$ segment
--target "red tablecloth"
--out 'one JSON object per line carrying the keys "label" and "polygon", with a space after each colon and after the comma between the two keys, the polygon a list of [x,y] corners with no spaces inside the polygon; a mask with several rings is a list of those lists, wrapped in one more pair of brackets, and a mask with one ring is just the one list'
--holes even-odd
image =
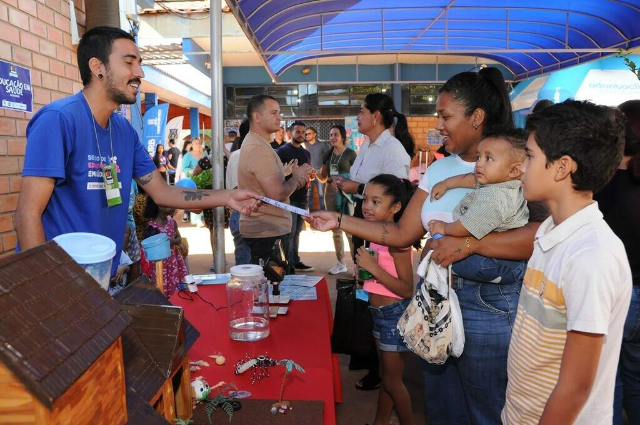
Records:
{"label": "red tablecloth", "polygon": [[[192,373],[192,377],[203,376],[212,386],[220,381],[233,382],[241,390],[251,391],[253,399],[278,399],[284,370],[281,366],[271,367],[269,376],[254,384],[250,383],[251,370],[240,375],[234,375],[235,363],[247,354],[251,357],[265,354],[278,360],[285,359],[293,360],[303,367],[307,373],[301,374],[295,371],[288,376],[284,394],[284,400],[320,400],[324,402],[323,417],[325,425],[335,425],[335,409],[334,382],[338,399],[341,399],[340,375],[339,368],[336,370],[331,351],[330,340],[332,317],[326,280],[322,279],[316,286],[318,299],[314,301],[290,301],[288,313],[270,321],[271,326],[270,335],[264,340],[251,343],[238,342],[230,339],[228,331],[228,309],[216,311],[197,297],[192,301],[182,299],[176,294],[170,299],[173,304],[184,307],[185,316],[200,332],[201,336],[190,351],[190,357],[192,361],[204,359],[212,365]],[[199,286],[199,293],[201,297],[219,307],[227,305],[225,285]],[[220,353],[226,358],[226,364],[222,366],[215,365],[215,361],[207,356]]]}

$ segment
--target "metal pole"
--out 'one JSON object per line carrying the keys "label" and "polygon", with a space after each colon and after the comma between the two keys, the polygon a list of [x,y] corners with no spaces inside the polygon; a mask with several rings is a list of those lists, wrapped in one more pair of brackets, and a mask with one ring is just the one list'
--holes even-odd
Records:
{"label": "metal pole", "polygon": [[[213,189],[217,190],[224,189],[223,148],[224,139],[223,114],[222,59],[222,15],[221,8],[219,4],[210,7],[210,22],[211,60],[211,81],[212,143]],[[226,273],[225,254],[224,225],[224,207],[219,207],[214,210],[213,225],[213,236],[215,245],[214,260],[215,269],[217,273]]]}

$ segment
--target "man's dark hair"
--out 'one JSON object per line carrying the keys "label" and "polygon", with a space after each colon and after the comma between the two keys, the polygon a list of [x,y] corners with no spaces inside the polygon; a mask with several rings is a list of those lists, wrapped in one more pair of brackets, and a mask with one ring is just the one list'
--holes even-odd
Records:
{"label": "man's dark hair", "polygon": [[548,166],[553,162],[566,155],[572,158],[577,164],[577,170],[571,174],[574,190],[598,192],[610,181],[622,159],[625,140],[625,118],[621,110],[601,105],[597,105],[587,101],[566,100],[562,103],[551,106],[531,115],[527,122],[526,129],[528,133],[533,135],[539,147],[546,156]]}
{"label": "man's dark hair", "polygon": [[171,138],[170,140],[169,138],[169,145],[175,145],[175,140]]}
{"label": "man's dark hair", "polygon": [[250,122],[254,121],[252,116],[254,112],[261,112],[264,106],[265,101],[269,99],[275,101],[277,100],[273,97],[268,95],[256,95],[251,98],[248,103],[247,108],[247,116]]}
{"label": "man's dark hair", "polygon": [[128,39],[135,43],[135,39],[128,33],[118,28],[102,26],[104,27],[96,27],[86,32],[83,36],[78,46],[77,55],[78,65],[82,81],[84,86],[88,85],[93,77],[89,66],[89,62],[91,58],[95,57],[108,67],[108,59],[112,49],[113,42],[118,39]]}
{"label": "man's dark hair", "polygon": [[317,134],[317,130],[313,127],[310,126],[306,128],[306,130],[310,130],[315,134]]}
{"label": "man's dark hair", "polygon": [[290,125],[288,129],[291,131],[292,131],[295,126],[301,126],[306,128],[306,124],[303,121],[297,120]]}
{"label": "man's dark hair", "polygon": [[499,139],[505,141],[511,145],[512,151],[511,155],[513,160],[524,161],[525,157],[526,147],[527,135],[524,129],[510,127],[508,126],[502,126],[500,127],[495,127],[489,131],[485,138]]}

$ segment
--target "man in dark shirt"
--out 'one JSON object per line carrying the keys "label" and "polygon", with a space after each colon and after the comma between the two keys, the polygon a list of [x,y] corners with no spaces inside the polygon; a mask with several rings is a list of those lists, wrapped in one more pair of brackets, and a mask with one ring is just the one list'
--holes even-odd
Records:
{"label": "man in dark shirt", "polygon": [[166,155],[169,161],[173,168],[173,170],[169,169],[169,182],[171,185],[175,184],[175,175],[176,177],[175,171],[178,166],[178,162],[181,151],[175,145],[175,140],[170,138],[169,143],[169,148],[166,152]]}
{"label": "man in dark shirt", "polygon": [[[297,160],[298,167],[299,165],[310,163],[311,159],[310,153],[302,145],[304,138],[305,124],[300,121],[295,121],[290,127],[292,136],[291,143],[283,144],[276,152],[279,157],[284,164],[288,164],[293,160]],[[292,214],[292,229],[289,238],[289,260],[291,263],[290,271],[303,271],[307,272],[315,270],[314,268],[306,265],[300,261],[298,250],[299,246],[299,237],[304,225],[304,221],[300,215]],[[295,207],[307,209],[307,198],[308,190],[306,186],[293,192],[290,196],[290,204]],[[291,178],[288,175],[287,179]]]}
{"label": "man in dark shirt", "polygon": [[285,143],[284,138],[285,132],[284,128],[281,127],[278,131],[274,133],[274,140],[270,143],[271,147],[275,150],[277,150]]}

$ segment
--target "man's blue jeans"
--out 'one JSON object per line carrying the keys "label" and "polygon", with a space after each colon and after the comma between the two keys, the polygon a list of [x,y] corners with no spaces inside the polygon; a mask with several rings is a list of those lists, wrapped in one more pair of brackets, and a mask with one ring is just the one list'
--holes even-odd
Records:
{"label": "man's blue jeans", "polygon": [[250,264],[251,259],[251,254],[250,250],[248,246],[240,234],[239,224],[240,218],[240,213],[234,210],[232,210],[230,217],[229,226],[231,233],[233,237],[235,249],[234,253],[235,255],[235,261],[236,265]]}
{"label": "man's blue jeans", "polygon": [[[321,182],[316,178],[310,181],[310,185],[308,191],[308,207],[309,211],[313,211],[313,195],[314,185],[315,187],[317,184],[320,207],[321,210],[326,210],[324,199],[324,194],[325,184]],[[304,206],[301,207],[304,208]]]}
{"label": "man's blue jeans", "polygon": [[522,281],[511,284],[498,284],[473,281],[454,276],[454,284],[462,312],[465,335],[465,346],[461,358],[450,357],[444,365],[435,365],[422,360],[425,395],[425,407],[430,425],[471,424],[501,424],[500,415],[505,403],[507,379],[507,358],[512,329],[515,320]]}
{"label": "man's blue jeans", "polygon": [[[302,216],[292,213],[292,229],[289,235],[289,253],[288,257],[290,264],[290,269],[293,270],[295,269],[295,265],[300,262],[299,252],[298,254],[300,233],[304,227],[304,221]],[[305,202],[290,201],[291,206],[292,206],[304,209],[306,208]]]}
{"label": "man's blue jeans", "polygon": [[626,411],[629,424],[636,424],[640,423],[640,286],[633,286],[632,293],[631,302],[625,323],[616,383],[614,402],[614,414],[613,425],[623,425],[622,414],[622,408]]}

